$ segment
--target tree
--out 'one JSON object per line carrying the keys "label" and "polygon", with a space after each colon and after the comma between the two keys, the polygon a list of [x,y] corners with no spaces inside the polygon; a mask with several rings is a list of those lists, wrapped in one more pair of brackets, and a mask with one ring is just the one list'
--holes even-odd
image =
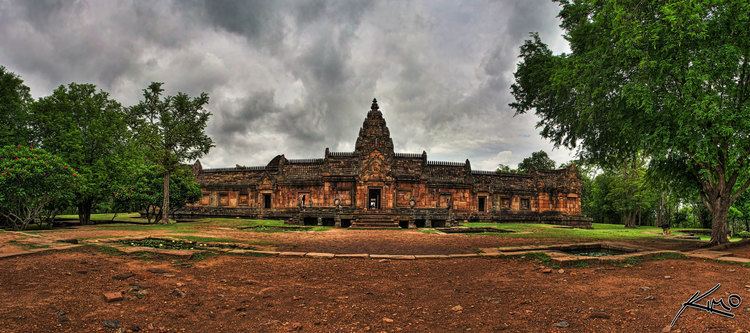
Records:
{"label": "tree", "polygon": [[94,85],[72,83],[67,86],[60,86],[50,96],[39,99],[33,106],[33,122],[36,135],[39,139],[41,147],[61,157],[80,173],[80,182],[76,194],[76,203],[80,224],[89,224],[93,207],[99,201],[108,198],[112,194],[113,165],[123,150],[124,142],[129,134],[122,106],[105,92],[97,89]]}
{"label": "tree", "polygon": [[[158,222],[159,216],[163,218],[162,211],[157,209],[163,201],[163,173],[158,171],[158,166],[151,164],[136,164],[132,170],[132,182],[121,182],[116,191],[113,206],[128,211],[138,211],[145,215],[149,223],[155,218]],[[181,165],[170,175],[170,186],[169,193],[170,208],[169,215],[188,204],[195,202],[200,199],[201,195],[200,187],[196,180],[192,170],[189,166]]]}
{"label": "tree", "polygon": [[513,169],[509,166],[504,164],[498,164],[498,166],[496,170],[496,172],[501,173],[517,173],[517,170]]}
{"label": "tree", "polygon": [[518,166],[518,170],[522,172],[539,171],[550,170],[554,169],[556,165],[555,161],[551,159],[545,151],[541,150],[540,151],[532,153],[530,157],[524,158]]}
{"label": "tree", "polygon": [[617,165],[641,152],[655,161],[668,160],[684,167],[677,171],[689,173],[712,220],[712,244],[728,243],[725,227],[729,208],[750,186],[750,71],[750,2],[726,0],[700,2],[686,1],[628,0],[624,1],[560,0],[562,26],[572,53],[554,55],[535,33],[521,48],[521,58],[511,90],[516,102],[509,105],[519,113],[534,111],[540,118],[541,134],[559,145],[578,148],[581,155],[602,165]]}
{"label": "tree", "polygon": [[24,229],[30,224],[51,225],[55,216],[64,203],[71,198],[77,182],[78,173],[64,162],[61,158],[41,149],[35,149],[24,146],[2,146],[0,150],[0,221],[14,229]]}
{"label": "tree", "polygon": [[[130,109],[133,127],[143,143],[150,150],[152,160],[158,165],[163,176],[163,197],[162,212],[170,212],[170,176],[179,166],[182,161],[197,159],[208,153],[213,144],[213,140],[204,133],[210,114],[204,107],[209,101],[208,95],[204,92],[199,97],[192,98],[182,92],[172,96],[162,97],[163,92],[162,83],[153,82],[144,91],[144,100]],[[162,214],[162,223],[169,223],[168,214]]]}
{"label": "tree", "polygon": [[0,119],[5,120],[0,123],[0,146],[11,145],[29,145],[32,141],[29,125],[29,105],[33,100],[30,94],[30,89],[23,84],[23,80],[15,74],[9,71],[4,67],[0,66]]}

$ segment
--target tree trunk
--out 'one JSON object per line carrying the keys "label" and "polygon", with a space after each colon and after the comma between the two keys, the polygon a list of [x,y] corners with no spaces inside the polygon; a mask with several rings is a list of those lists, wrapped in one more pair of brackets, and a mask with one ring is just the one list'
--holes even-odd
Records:
{"label": "tree trunk", "polygon": [[749,221],[746,217],[744,220],[745,228],[746,226],[746,231],[750,232],[750,219]]}
{"label": "tree trunk", "polygon": [[169,224],[169,193],[170,171],[166,171],[164,176],[163,185],[163,205],[161,210],[162,224]]}
{"label": "tree trunk", "polygon": [[715,245],[724,244],[729,242],[727,235],[727,218],[729,206],[730,206],[728,198],[720,197],[712,203],[711,215],[712,219],[711,236],[710,244]]}
{"label": "tree trunk", "polygon": [[636,215],[634,212],[630,211],[628,212],[622,214],[624,215],[621,216],[623,224],[624,224],[625,228],[635,228],[636,226]]}
{"label": "tree trunk", "polygon": [[93,204],[93,200],[84,200],[84,201],[78,203],[78,213],[79,223],[82,225],[87,225],[91,223],[91,213]]}

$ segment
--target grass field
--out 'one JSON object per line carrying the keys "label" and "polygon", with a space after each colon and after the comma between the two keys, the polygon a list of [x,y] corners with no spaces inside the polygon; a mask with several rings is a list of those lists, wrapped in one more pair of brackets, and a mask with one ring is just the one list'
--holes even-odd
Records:
{"label": "grass field", "polygon": [[[592,224],[592,229],[572,228],[546,224],[524,223],[499,223],[474,222],[463,224],[468,227],[496,227],[502,229],[514,231],[514,233],[497,233],[498,236],[502,237],[525,238],[523,237],[542,238],[562,238],[585,239],[622,240],[644,238],[657,238],[662,237],[662,229],[658,227],[648,226],[640,226],[636,228],[625,228],[624,225],[595,223]],[[672,234],[676,233],[689,228],[672,228]],[[706,235],[699,235],[701,241],[707,241],[711,238]],[[742,240],[739,238],[732,238],[731,241],[737,241]],[[694,227],[688,230],[696,230]]]}
{"label": "grass field", "polygon": [[[556,238],[565,239],[620,240],[663,237],[661,228],[650,226],[642,226],[635,228],[626,228],[622,225],[594,223],[591,229],[572,228],[547,224],[529,223],[504,223],[482,222],[470,222],[463,225],[467,227],[493,227],[513,231],[513,233],[483,233],[484,235],[491,234],[500,237],[525,238]],[[242,218],[205,218],[192,221],[167,224],[149,223],[145,218],[140,218],[138,213],[119,213],[113,218],[112,212],[103,214],[92,214],[91,220],[95,223],[95,228],[106,230],[121,230],[144,231],[151,230],[168,231],[179,234],[187,234],[196,232],[202,228],[221,227],[242,229],[247,227],[249,231],[264,232],[282,232],[286,231],[274,227],[284,226],[284,220],[266,220]],[[75,221],[78,215],[60,215],[57,219]],[[332,228],[320,226],[307,229],[309,231],[326,231]],[[426,228],[419,230],[424,233],[438,233],[435,229]],[[699,235],[701,241],[707,241],[711,238],[707,235]],[[677,233],[688,228],[673,228],[672,232]],[[738,241],[742,238],[732,238],[731,241]]]}
{"label": "grass field", "polygon": [[[139,217],[139,213],[118,213],[112,221],[113,214],[108,213],[104,214],[92,214],[91,219],[95,224],[96,228],[108,230],[130,230],[134,231],[153,230],[159,230],[170,231],[176,233],[191,233],[196,232],[198,228],[215,227],[246,228],[260,227],[251,231],[264,232],[278,232],[283,230],[262,227],[280,227],[285,225],[283,220],[268,220],[241,218],[205,218],[187,222],[179,222],[167,224],[154,223],[150,223],[145,219]],[[60,215],[57,219],[77,221],[77,215]],[[330,229],[330,227],[318,226],[307,229],[305,231],[325,231]]]}

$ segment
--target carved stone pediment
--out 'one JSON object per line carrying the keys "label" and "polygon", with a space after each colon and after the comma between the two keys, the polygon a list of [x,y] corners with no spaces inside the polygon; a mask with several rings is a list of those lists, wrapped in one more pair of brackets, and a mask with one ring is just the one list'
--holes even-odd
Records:
{"label": "carved stone pediment", "polygon": [[269,190],[273,188],[273,183],[269,176],[265,176],[261,181],[259,187],[260,189],[265,190]]}
{"label": "carved stone pediment", "polygon": [[360,170],[360,180],[365,181],[388,181],[392,180],[390,173],[390,166],[387,162],[385,157],[379,150],[374,150],[366,156],[362,163],[362,166]]}

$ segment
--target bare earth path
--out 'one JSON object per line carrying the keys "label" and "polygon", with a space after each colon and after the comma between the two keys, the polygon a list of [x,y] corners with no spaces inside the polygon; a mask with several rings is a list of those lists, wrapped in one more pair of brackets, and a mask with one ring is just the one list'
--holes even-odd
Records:
{"label": "bare earth path", "polygon": [[[330,332],[395,331],[548,332],[660,332],[683,302],[698,289],[704,291],[720,282],[722,287],[715,297],[726,297],[731,291],[749,299],[750,268],[698,260],[668,260],[647,262],[631,267],[598,266],[566,269],[562,272],[543,273],[539,264],[526,260],[476,258],[470,259],[401,261],[224,256],[213,257],[186,268],[163,260],[150,262],[84,250],[68,250],[3,259],[0,279],[0,332],[49,332],[116,331],[105,327],[104,321],[117,320],[125,332],[137,325],[142,332],[264,332],[291,331]],[[744,303],[733,320],[689,309],[675,327],[685,332],[732,332],[750,327],[750,311]],[[122,290],[127,297],[123,301],[106,303],[102,293]],[[135,273],[122,281],[112,277],[126,272]],[[146,291],[138,298],[134,286]],[[570,325],[565,328],[553,326],[563,321]]]}

